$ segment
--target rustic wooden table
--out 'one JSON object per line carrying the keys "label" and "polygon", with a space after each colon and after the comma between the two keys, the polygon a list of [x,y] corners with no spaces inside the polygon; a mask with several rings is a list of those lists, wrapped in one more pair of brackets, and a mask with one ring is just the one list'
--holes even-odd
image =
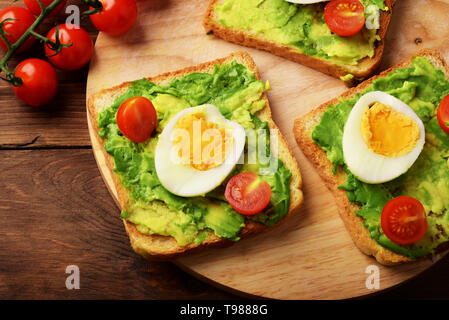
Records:
{"label": "rustic wooden table", "polygon": [[[11,87],[4,82],[0,83],[0,299],[234,299],[240,297],[199,281],[168,262],[147,262],[132,251],[119,216],[119,211],[107,190],[97,168],[91,149],[85,113],[85,94],[87,67],[75,72],[58,72],[60,83],[58,94],[49,106],[34,109],[17,101]],[[448,256],[421,275],[395,288],[370,296],[375,299],[410,298],[449,299],[449,258]],[[67,276],[66,267],[70,265],[77,265],[80,270],[80,290],[67,290],[65,283]],[[14,59],[12,65],[27,57],[43,57],[42,46],[36,45],[31,51]],[[94,40],[97,32],[87,19],[83,24]],[[0,0],[0,9],[13,5],[23,6],[22,1],[13,4],[11,0]],[[64,22],[64,17],[59,17],[60,22]]]}

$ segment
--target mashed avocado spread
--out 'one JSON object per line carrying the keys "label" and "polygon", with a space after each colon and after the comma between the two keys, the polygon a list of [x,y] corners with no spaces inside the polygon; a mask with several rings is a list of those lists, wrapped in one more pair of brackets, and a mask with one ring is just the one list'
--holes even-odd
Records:
{"label": "mashed avocado spread", "polygon": [[[347,100],[343,100],[337,105],[329,107],[312,133],[312,138],[327,154],[328,159],[334,164],[334,173],[346,175],[346,183],[339,188],[346,190],[349,201],[359,204],[362,208],[356,213],[362,218],[372,237],[381,245],[393,251],[412,258],[418,258],[434,252],[439,245],[449,240],[449,137],[439,126],[436,114],[439,103],[449,92],[449,84],[441,70],[437,69],[426,59],[422,57],[416,57],[409,68],[396,69],[385,77],[374,80],[372,84],[354,98]],[[394,96],[410,106],[425,124],[426,142],[423,150],[416,162],[408,171],[395,180],[382,184],[367,184],[360,181],[347,170],[343,157],[342,142],[344,127],[351,110],[359,98],[364,94],[371,91],[382,91]],[[381,226],[381,213],[383,208],[388,201],[402,195],[410,196],[420,201],[426,210],[428,225],[428,230],[423,239],[411,245],[403,246],[394,243],[384,235]]]}
{"label": "mashed avocado spread", "polygon": [[[133,82],[126,93],[116,99],[114,104],[99,114],[98,123],[100,136],[105,138],[104,145],[106,151],[114,157],[115,171],[119,176],[124,187],[129,190],[131,200],[122,213],[123,218],[135,224],[139,231],[146,234],[156,234],[175,237],[179,245],[186,245],[193,242],[200,243],[213,231],[217,236],[235,241],[239,240],[238,234],[244,225],[244,217],[232,209],[224,197],[224,190],[227,180],[220,186],[201,197],[185,198],[172,194],[162,186],[156,173],[154,159],[154,154],[159,134],[171,118],[180,111],[186,108],[204,104],[214,104],[225,117],[240,124],[246,129],[268,129],[268,124],[260,120],[255,114],[266,105],[261,95],[268,88],[263,82],[256,80],[255,76],[243,65],[234,62],[229,65],[216,66],[212,73],[193,73],[176,80],[165,86],[157,85],[144,79]],[[154,133],[146,142],[137,144],[124,137],[119,130],[116,121],[117,110],[124,101],[135,96],[144,96],[152,102],[157,112],[158,124]],[[289,180],[292,174],[279,159],[274,159],[267,146],[266,154],[278,163],[277,170],[261,177],[269,183],[272,190],[271,202],[264,211],[249,218],[271,226],[275,224],[288,213],[289,201]],[[270,170],[269,164],[261,164],[258,160],[256,164],[237,164],[228,178],[243,171],[251,171],[259,174],[261,170]],[[246,156],[249,150],[256,150],[257,146],[249,146],[247,141],[245,148]]]}
{"label": "mashed avocado spread", "polygon": [[[368,30],[365,26],[362,31],[351,37],[341,37],[332,33],[325,23],[323,15],[325,3],[319,3],[306,5],[290,3],[284,0],[224,0],[221,4],[216,6],[216,11],[220,22],[224,27],[250,31],[262,35],[267,39],[299,50],[304,54],[330,60],[337,64],[355,65],[362,59],[366,57],[374,57],[375,41],[379,39],[376,28]],[[366,16],[372,15],[374,5],[380,10],[385,10],[384,0],[361,0],[366,10]]]}

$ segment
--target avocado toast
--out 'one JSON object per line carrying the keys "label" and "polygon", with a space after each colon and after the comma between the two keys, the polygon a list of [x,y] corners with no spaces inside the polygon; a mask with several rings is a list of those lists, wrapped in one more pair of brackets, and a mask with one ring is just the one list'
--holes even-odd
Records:
{"label": "avocado toast", "polygon": [[362,0],[365,9],[369,6],[376,9],[373,11],[380,14],[378,29],[369,30],[365,27],[356,35],[348,37],[341,37],[331,32],[324,21],[323,16],[325,3],[319,3],[306,5],[289,3],[284,0],[248,0],[244,1],[232,0],[212,0],[204,19],[204,26],[207,32],[228,41],[254,48],[265,50],[277,55],[315,69],[348,82],[358,79],[362,79],[372,74],[380,63],[384,48],[386,34],[396,0]]}
{"label": "avocado toast", "polygon": [[[104,90],[90,97],[88,101],[89,116],[97,134],[95,138],[105,146],[102,150],[117,190],[124,224],[134,250],[146,258],[171,259],[187,253],[214,246],[227,246],[241,239],[260,232],[284,220],[296,211],[303,201],[301,175],[296,161],[271,117],[270,107],[265,93],[266,85],[261,81],[256,67],[250,56],[244,52],[238,52],[225,58],[151,78],[126,83],[113,88]],[[226,110],[227,117],[240,123],[245,127],[268,128],[279,134],[278,152],[271,153],[279,162],[278,170],[274,174],[263,177],[270,185],[272,190],[271,202],[264,212],[251,216],[243,216],[232,209],[223,197],[223,184],[211,192],[199,197],[185,198],[172,194],[161,185],[154,168],[154,147],[161,132],[157,130],[145,144],[135,144],[119,134],[115,118],[118,107],[124,100],[134,96],[146,96],[152,101],[158,114],[158,126],[162,128],[177,112],[186,108],[213,102],[221,111]],[[246,164],[237,164],[231,175],[251,169]],[[262,166],[257,164],[252,170]]]}
{"label": "avocado toast", "polygon": [[[358,86],[344,93],[339,97],[325,103],[305,116],[296,120],[294,127],[294,135],[303,152],[310,160],[329,189],[333,193],[339,208],[339,214],[357,247],[365,254],[374,256],[381,264],[390,265],[411,261],[440,252],[446,248],[449,241],[449,137],[438,124],[436,117],[436,111],[440,102],[449,92],[449,69],[439,54],[435,51],[425,50],[394,67],[362,83]],[[423,122],[425,127],[425,144],[420,155],[408,171],[391,181],[379,184],[373,184],[362,182],[348,170],[342,147],[343,132],[349,115],[361,96],[376,90],[390,94],[411,107]],[[413,244],[401,245],[393,242],[385,235],[381,226],[381,215],[386,202],[401,196],[409,196],[418,200],[423,204],[427,218],[427,231],[422,239]],[[367,171],[375,170],[365,164]]]}

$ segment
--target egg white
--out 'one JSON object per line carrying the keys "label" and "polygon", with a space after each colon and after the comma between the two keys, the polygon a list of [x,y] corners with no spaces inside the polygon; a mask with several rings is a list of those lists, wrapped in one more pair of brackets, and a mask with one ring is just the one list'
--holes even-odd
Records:
{"label": "egg white", "polygon": [[[416,114],[408,105],[396,98],[386,93],[379,91],[374,91],[363,95],[357,102],[353,108],[349,116],[344,129],[343,138],[343,151],[345,163],[350,171],[361,181],[372,184],[383,183],[394,179],[407,171],[417,159],[421,152],[425,143],[425,129],[421,120]],[[402,156],[394,158],[377,154],[370,150],[363,139],[361,128],[363,115],[366,108],[376,102],[379,102],[409,117],[415,121],[419,128],[420,134],[418,143],[412,151]]]}
{"label": "egg white", "polygon": [[[174,116],[165,127],[159,137],[155,153],[155,166],[158,177],[163,186],[169,191],[174,194],[185,197],[191,197],[205,194],[220,185],[233,169],[243,152],[245,144],[245,132],[243,128],[240,124],[226,119],[214,105],[208,104],[195,107],[187,108],[183,110]],[[203,112],[206,116],[206,120],[217,124],[219,127],[224,128],[232,133],[233,141],[232,147],[222,164],[209,170],[201,171],[176,161],[176,148],[174,147],[172,139],[176,122],[185,114]]]}
{"label": "egg white", "polygon": [[285,0],[288,2],[302,4],[309,4],[321,2],[326,2],[330,0]]}

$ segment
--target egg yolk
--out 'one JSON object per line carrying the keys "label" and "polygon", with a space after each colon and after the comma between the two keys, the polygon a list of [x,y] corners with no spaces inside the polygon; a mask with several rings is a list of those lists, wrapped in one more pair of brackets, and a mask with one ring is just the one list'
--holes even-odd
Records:
{"label": "egg yolk", "polygon": [[415,148],[419,141],[420,135],[420,130],[416,121],[402,113],[395,110],[390,107],[376,101],[371,107],[367,107],[362,118],[361,129],[363,139],[370,150],[377,154],[392,158],[402,156],[409,153]]}
{"label": "egg yolk", "polygon": [[233,144],[233,138],[229,131],[215,123],[206,120],[206,115],[201,112],[197,112],[184,115],[177,121],[174,127],[176,130],[176,137],[173,141],[178,148],[177,153],[183,164],[200,171],[204,171],[209,170],[222,164],[226,158]]}

